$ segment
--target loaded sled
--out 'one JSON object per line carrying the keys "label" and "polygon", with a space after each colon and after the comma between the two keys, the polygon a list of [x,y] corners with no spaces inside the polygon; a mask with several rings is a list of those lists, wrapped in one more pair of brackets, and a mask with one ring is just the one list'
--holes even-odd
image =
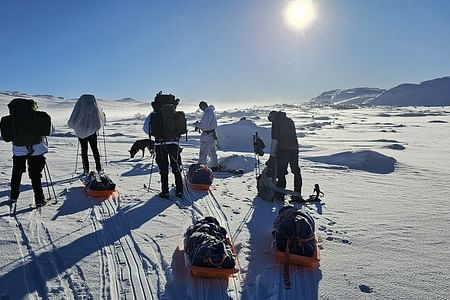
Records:
{"label": "loaded sled", "polygon": [[315,233],[315,223],[313,218],[306,212],[291,206],[283,206],[280,210],[278,215],[274,222],[272,234],[274,239],[273,246],[278,261],[285,263],[290,263],[304,266],[315,267],[319,265],[320,259],[320,255],[317,241]]}
{"label": "loaded sled", "polygon": [[190,270],[193,277],[214,278],[220,278],[225,279],[240,271],[236,268],[236,253],[225,229],[219,225],[219,222],[213,217],[205,217],[189,227],[184,236],[184,241],[185,261],[187,266]]}
{"label": "loaded sled", "polygon": [[199,164],[192,164],[189,168],[187,175],[187,178],[193,190],[204,191],[209,191],[211,185],[213,181],[214,177],[213,173],[210,168],[205,165]]}
{"label": "loaded sled", "polygon": [[283,273],[285,288],[289,289],[291,285],[289,273],[289,265],[291,264],[314,268],[319,267],[320,263],[320,256],[317,239],[315,233],[315,223],[313,218],[306,212],[291,206],[283,206],[280,210],[278,215],[274,222],[272,234],[274,239],[273,244],[273,248],[277,259],[283,266]]}
{"label": "loaded sled", "polygon": [[96,173],[92,171],[82,181],[85,186],[85,190],[87,195],[94,198],[103,198],[103,200],[110,197],[114,194],[116,185],[109,176],[103,173]]}

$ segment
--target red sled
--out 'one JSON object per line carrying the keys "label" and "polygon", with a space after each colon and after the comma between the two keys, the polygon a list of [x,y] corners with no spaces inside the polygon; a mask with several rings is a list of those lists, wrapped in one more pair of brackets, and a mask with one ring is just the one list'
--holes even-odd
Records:
{"label": "red sled", "polygon": [[[290,253],[289,256],[289,264],[292,264],[307,267],[311,267],[315,268],[320,266],[320,252],[317,241],[316,239],[315,246],[312,257],[298,255]],[[274,249],[276,257],[276,258],[278,262],[283,263],[285,262],[285,253],[281,251],[279,251],[275,246]]]}

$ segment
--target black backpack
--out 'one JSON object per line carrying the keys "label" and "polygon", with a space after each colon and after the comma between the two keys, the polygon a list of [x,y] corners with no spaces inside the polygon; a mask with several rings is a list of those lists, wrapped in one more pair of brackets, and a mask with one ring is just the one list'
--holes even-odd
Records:
{"label": "black backpack", "polygon": [[51,132],[51,117],[46,113],[41,111],[37,111],[37,105],[35,101],[30,99],[15,98],[8,105],[10,115],[8,116],[2,117],[0,124],[2,138],[7,142],[12,141],[15,146],[29,146],[40,143],[43,136],[48,136]]}
{"label": "black backpack", "polygon": [[174,95],[168,94],[163,94],[160,91],[155,97],[154,101],[151,104],[155,112],[152,116],[150,127],[151,135],[160,140],[174,140],[178,138],[183,134],[187,133],[187,125],[185,113],[181,111],[175,111],[180,99],[176,99]]}
{"label": "black backpack", "polygon": [[263,156],[264,154],[265,143],[263,141],[260,137],[256,131],[255,135],[253,135],[253,142],[254,152],[256,155]]}

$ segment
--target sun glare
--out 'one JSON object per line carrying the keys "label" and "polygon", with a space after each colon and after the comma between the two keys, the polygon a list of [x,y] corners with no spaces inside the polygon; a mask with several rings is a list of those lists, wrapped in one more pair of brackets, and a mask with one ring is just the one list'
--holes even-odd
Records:
{"label": "sun glare", "polygon": [[312,0],[295,0],[289,2],[285,9],[285,16],[287,24],[292,27],[296,29],[303,29],[313,21],[315,17],[315,12]]}

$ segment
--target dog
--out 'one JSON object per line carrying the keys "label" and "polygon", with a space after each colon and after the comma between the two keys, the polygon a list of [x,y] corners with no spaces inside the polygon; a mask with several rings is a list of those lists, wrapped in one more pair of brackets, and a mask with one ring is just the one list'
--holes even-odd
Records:
{"label": "dog", "polygon": [[150,139],[141,139],[143,140],[138,140],[134,142],[130,150],[129,149],[130,157],[130,158],[134,158],[134,157],[139,150],[143,151],[142,152],[142,159],[144,156],[145,152],[145,148],[147,148],[152,156],[154,155],[154,141],[153,141]]}

